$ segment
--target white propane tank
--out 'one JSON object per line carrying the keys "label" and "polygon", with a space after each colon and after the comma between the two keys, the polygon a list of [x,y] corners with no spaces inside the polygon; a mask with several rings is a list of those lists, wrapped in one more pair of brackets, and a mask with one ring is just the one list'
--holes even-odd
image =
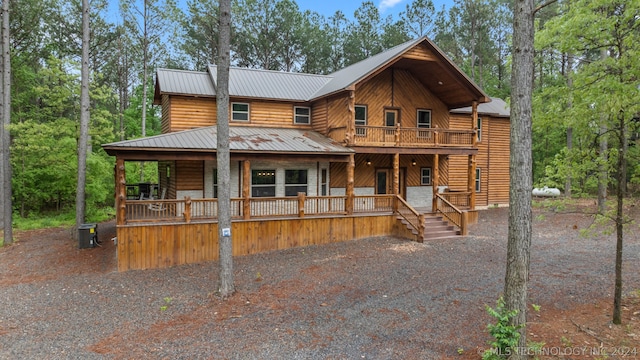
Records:
{"label": "white propane tank", "polygon": [[534,188],[532,192],[533,197],[534,196],[545,197],[553,197],[560,196],[560,190],[557,188],[550,188],[546,186],[545,186],[541,188]]}

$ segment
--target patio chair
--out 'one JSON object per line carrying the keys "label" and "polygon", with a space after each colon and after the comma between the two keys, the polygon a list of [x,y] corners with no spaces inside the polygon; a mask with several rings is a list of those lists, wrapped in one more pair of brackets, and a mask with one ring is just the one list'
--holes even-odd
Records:
{"label": "patio chair", "polygon": [[[162,203],[151,203],[153,204],[149,204],[149,209],[153,211],[164,211],[166,208],[164,204]],[[164,200],[166,193],[166,188],[163,188],[160,199],[157,200]]]}

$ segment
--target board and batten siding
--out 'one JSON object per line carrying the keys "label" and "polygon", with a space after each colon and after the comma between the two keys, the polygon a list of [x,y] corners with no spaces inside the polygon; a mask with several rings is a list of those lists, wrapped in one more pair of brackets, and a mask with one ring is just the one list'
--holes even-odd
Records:
{"label": "board and batten siding", "polygon": [[491,134],[489,138],[488,163],[490,171],[490,178],[488,178],[488,205],[499,204],[509,204],[509,184],[510,178],[509,174],[510,142],[510,123],[509,119],[503,118],[489,118],[489,123]]}

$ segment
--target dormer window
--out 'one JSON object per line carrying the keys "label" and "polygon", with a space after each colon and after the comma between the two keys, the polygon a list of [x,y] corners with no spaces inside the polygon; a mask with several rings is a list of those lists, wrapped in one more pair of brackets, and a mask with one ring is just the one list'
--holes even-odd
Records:
{"label": "dormer window", "polygon": [[298,106],[294,107],[294,123],[297,124],[302,124],[306,125],[310,124],[310,115],[311,109],[308,107],[296,107]]}
{"label": "dormer window", "polygon": [[232,106],[232,115],[231,120],[236,121],[243,121],[248,122],[249,120],[249,115],[250,107],[248,103],[239,103],[233,102],[231,108]]}

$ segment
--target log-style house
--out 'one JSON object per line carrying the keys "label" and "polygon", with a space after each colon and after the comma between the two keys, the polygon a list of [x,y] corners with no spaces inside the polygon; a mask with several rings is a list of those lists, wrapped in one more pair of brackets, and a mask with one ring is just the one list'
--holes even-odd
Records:
{"label": "log-style house", "polygon": [[[383,235],[396,235],[419,241],[432,238],[466,233],[468,224],[476,220],[478,207],[508,202],[509,113],[501,99],[492,100],[426,37],[400,45],[329,75],[290,73],[241,68],[229,69],[232,233],[234,255]],[[163,267],[218,258],[216,142],[216,66],[211,66],[204,72],[158,69],[155,87],[155,104],[162,106],[162,135],[102,145],[116,160],[117,253],[119,270]],[[124,171],[124,161],[157,161],[159,178],[156,191],[128,192]]]}

